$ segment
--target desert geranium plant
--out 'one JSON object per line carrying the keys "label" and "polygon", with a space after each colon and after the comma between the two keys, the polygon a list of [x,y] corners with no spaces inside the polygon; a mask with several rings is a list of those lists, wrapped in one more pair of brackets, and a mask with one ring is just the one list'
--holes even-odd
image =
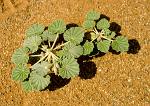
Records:
{"label": "desert geranium plant", "polygon": [[79,70],[80,72],[79,65],[77,59],[81,56],[85,55],[90,56],[93,51],[94,47],[95,48],[101,52],[107,53],[109,51],[110,47],[118,52],[123,52],[128,51],[129,44],[127,38],[123,36],[116,36],[116,32],[110,30],[110,24],[108,20],[104,18],[100,18],[101,15],[97,12],[93,10],[92,10],[88,12],[82,25],[77,27],[72,27],[68,29],[66,27],[66,23],[62,20],[56,20],[46,28],[44,25],[40,24],[34,24],[26,30],[26,35],[22,47],[16,49],[12,56],[12,62],[17,66],[13,69],[12,74],[12,76],[13,80],[17,80],[21,82],[22,86],[26,91],[35,90],[42,90],[46,88],[51,82],[50,81],[50,74],[53,73],[56,75],[63,77],[61,78],[66,78],[68,79],[79,75]]}

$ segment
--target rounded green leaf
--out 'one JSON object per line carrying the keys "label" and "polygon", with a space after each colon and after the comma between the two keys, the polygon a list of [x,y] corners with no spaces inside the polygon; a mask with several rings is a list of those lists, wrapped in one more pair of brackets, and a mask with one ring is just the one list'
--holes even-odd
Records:
{"label": "rounded green leaf", "polygon": [[113,38],[117,35],[116,34],[113,30],[110,35],[109,34],[108,38]]}
{"label": "rounded green leaf", "polygon": [[105,36],[109,36],[111,33],[112,32],[108,29],[103,29],[104,33]]}
{"label": "rounded green leaf", "polygon": [[56,55],[61,58],[62,57],[64,56],[64,51],[62,50],[60,50],[56,52]]}
{"label": "rounded green leaf", "polygon": [[64,33],[64,38],[66,41],[70,41],[72,43],[78,45],[76,44],[81,44],[79,43],[83,41],[84,33],[83,29],[79,27],[73,27],[69,29]]}
{"label": "rounded green leaf", "polygon": [[32,86],[30,81],[24,81],[23,83],[22,81],[22,86],[25,91],[32,91],[33,90],[33,86]]}
{"label": "rounded green leaf", "polygon": [[44,41],[48,41],[46,40],[50,41],[54,41],[57,35],[58,34],[53,34],[47,30],[45,30],[41,36]]}
{"label": "rounded green leaf", "polygon": [[54,34],[57,34],[55,33],[59,34],[64,33],[65,29],[66,31],[66,26],[64,21],[62,20],[55,20],[52,24],[48,26],[48,31]]}
{"label": "rounded green leaf", "polygon": [[111,47],[112,45],[112,49],[116,50],[118,53],[119,51],[122,52],[128,51],[129,45],[127,38],[123,36],[117,36],[119,37],[115,37],[117,38],[113,41]]}
{"label": "rounded green leaf", "polygon": [[92,42],[86,41],[84,45],[83,46],[83,55],[88,55],[93,51],[94,45]]}
{"label": "rounded green leaf", "polygon": [[86,16],[86,20],[94,20],[92,21],[97,20],[100,18],[100,13],[97,12],[93,10],[92,10],[88,12]]}
{"label": "rounded green leaf", "polygon": [[39,44],[40,45],[42,41],[41,37],[37,36],[31,36],[33,37],[29,37],[26,39],[25,40],[23,44],[23,46],[29,48],[32,53],[36,52],[38,49]]}
{"label": "rounded green leaf", "polygon": [[79,57],[83,54],[83,50],[82,46],[79,45],[77,46],[71,43],[67,44],[63,49],[63,53],[64,55],[62,56],[72,57],[73,55],[74,58],[78,58]]}
{"label": "rounded green leaf", "polygon": [[45,61],[40,62],[42,63],[35,64],[32,66],[32,70],[36,71],[36,73],[43,76],[47,75],[50,70],[49,68],[51,67],[50,63],[49,63]]}
{"label": "rounded green leaf", "polygon": [[77,60],[72,57],[68,57],[70,58],[64,58],[61,62],[61,68],[59,70],[59,75],[63,78],[67,78],[68,79],[72,77],[74,77],[78,75],[79,75],[79,63],[78,65]]}
{"label": "rounded green leaf", "polygon": [[15,80],[23,81],[24,79],[25,81],[26,77],[27,79],[30,72],[29,68],[27,66],[23,65],[18,65],[14,70],[13,68],[12,75],[12,79]]}
{"label": "rounded green leaf", "polygon": [[44,30],[45,26],[41,24],[34,24],[28,28],[25,33],[26,33],[26,36],[29,37],[33,36],[37,36],[41,34],[42,34],[42,33]]}
{"label": "rounded green leaf", "polygon": [[95,22],[90,20],[86,20],[84,21],[82,26],[84,27],[82,28],[89,30],[87,29],[91,30],[89,29],[93,29],[94,26],[95,28]]}
{"label": "rounded green leaf", "polygon": [[28,62],[29,58],[28,54],[27,54],[29,50],[28,48],[18,48],[20,49],[16,49],[12,56],[11,61],[16,64],[19,65],[20,64],[24,64]]}
{"label": "rounded green leaf", "polygon": [[47,75],[43,77],[43,76],[36,73],[36,71],[32,71],[30,75],[29,81],[30,81],[33,86],[35,90],[41,90],[45,88],[49,85],[50,81],[50,77],[51,76]]}
{"label": "rounded green leaf", "polygon": [[99,29],[108,29],[110,26],[110,24],[108,20],[104,18],[102,19],[99,21],[98,20],[97,27]]}
{"label": "rounded green leaf", "polygon": [[110,45],[111,41],[105,40],[98,42],[97,45],[98,50],[100,50],[102,52],[107,53],[109,50]]}

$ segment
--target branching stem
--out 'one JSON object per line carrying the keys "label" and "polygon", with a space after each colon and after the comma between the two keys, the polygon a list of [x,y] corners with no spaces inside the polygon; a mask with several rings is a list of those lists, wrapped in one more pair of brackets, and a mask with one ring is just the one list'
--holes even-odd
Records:
{"label": "branching stem", "polygon": [[69,41],[67,42],[62,44],[54,48],[53,50],[56,50],[62,47],[63,46],[64,46],[69,43]]}
{"label": "branching stem", "polygon": [[[39,61],[34,64],[35,65],[44,60],[49,54],[47,53],[46,52],[45,56],[42,57]],[[31,67],[32,69],[32,66]]]}
{"label": "branching stem", "polygon": [[114,41],[111,39],[107,38],[107,37],[102,35],[101,37],[100,35],[100,37],[110,41]]}
{"label": "branching stem", "polygon": [[105,36],[102,35],[104,34],[103,30],[100,32],[99,33],[95,27],[94,26],[93,32],[97,35],[99,36],[91,41],[92,42],[96,39],[100,38],[101,39],[102,38],[110,41],[114,41],[112,39],[108,38]]}
{"label": "branching stem", "polygon": [[38,55],[29,55],[32,57],[41,57],[43,55],[40,54]]}
{"label": "branching stem", "polygon": [[54,50],[53,49],[56,43],[59,36],[59,34],[57,34],[52,46],[50,50]]}

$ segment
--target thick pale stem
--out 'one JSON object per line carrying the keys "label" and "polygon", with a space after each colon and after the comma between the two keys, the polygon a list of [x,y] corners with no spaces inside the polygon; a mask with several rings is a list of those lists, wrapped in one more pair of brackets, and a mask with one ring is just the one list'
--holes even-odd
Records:
{"label": "thick pale stem", "polygon": [[100,32],[99,33],[95,27],[94,28],[93,32],[97,35],[99,36],[91,41],[92,42],[96,39],[101,38],[99,39],[103,38],[110,41],[114,41],[113,40],[108,38],[105,36],[102,35],[104,34],[103,30]]}
{"label": "thick pale stem", "polygon": [[49,47],[51,47],[50,42],[49,40],[48,43]]}
{"label": "thick pale stem", "polygon": [[99,33],[95,27],[94,26],[94,30],[92,30],[96,33],[94,34],[99,34]]}
{"label": "thick pale stem", "polygon": [[51,52],[50,51],[50,55],[51,55],[53,59],[57,60],[58,58],[56,55]]}
{"label": "thick pale stem", "polygon": [[57,34],[53,44],[50,50],[54,50],[53,49],[59,36],[59,34]]}
{"label": "thick pale stem", "polygon": [[[42,57],[39,61],[34,64],[35,65],[44,60],[49,54],[47,53],[46,52],[45,56]],[[32,66],[31,67],[32,69]]]}
{"label": "thick pale stem", "polygon": [[43,55],[40,54],[38,55],[29,55],[32,57],[41,57]]}
{"label": "thick pale stem", "polygon": [[100,36],[100,37],[110,41],[114,41],[113,40],[108,38],[104,36]]}
{"label": "thick pale stem", "polygon": [[60,49],[62,47],[69,43],[69,41],[65,43],[58,46],[53,49],[54,50]]}

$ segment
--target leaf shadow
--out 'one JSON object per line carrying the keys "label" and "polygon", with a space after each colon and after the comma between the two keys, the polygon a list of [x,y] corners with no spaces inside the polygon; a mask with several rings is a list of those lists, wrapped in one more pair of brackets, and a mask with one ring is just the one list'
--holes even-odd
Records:
{"label": "leaf shadow", "polygon": [[80,26],[74,23],[70,23],[66,25],[66,29],[69,29],[73,27],[77,27]]}
{"label": "leaf shadow", "polygon": [[79,77],[82,79],[90,79],[94,77],[96,73],[97,67],[96,69],[96,64],[94,62],[90,61],[86,61],[81,63],[80,64],[80,70]]}
{"label": "leaf shadow", "polygon": [[53,72],[51,75],[50,73],[51,80],[50,78],[51,83],[48,85],[49,86],[45,88],[45,90],[48,89],[49,91],[53,91],[63,87],[69,83],[71,79],[65,79],[67,78],[63,79],[63,78],[59,76],[54,74]]}
{"label": "leaf shadow", "polygon": [[105,18],[109,21],[110,21],[110,17],[107,16],[103,14],[101,14],[99,20],[98,21],[104,18]]}
{"label": "leaf shadow", "polygon": [[[116,36],[114,37],[121,36],[120,30],[121,32],[121,26],[115,22],[111,22],[110,25],[110,29],[109,27],[110,30],[115,32],[116,34]],[[112,49],[112,47],[110,47],[109,52],[113,53],[112,54],[118,55],[122,52],[118,52]]]}
{"label": "leaf shadow", "polygon": [[129,41],[129,50],[126,52],[129,54],[137,54],[141,48],[140,44],[139,43],[136,39],[129,39],[128,43]]}
{"label": "leaf shadow", "polygon": [[121,26],[115,22],[111,22],[110,24],[110,28],[108,28],[112,31],[114,31],[118,34],[119,34],[121,30]]}

